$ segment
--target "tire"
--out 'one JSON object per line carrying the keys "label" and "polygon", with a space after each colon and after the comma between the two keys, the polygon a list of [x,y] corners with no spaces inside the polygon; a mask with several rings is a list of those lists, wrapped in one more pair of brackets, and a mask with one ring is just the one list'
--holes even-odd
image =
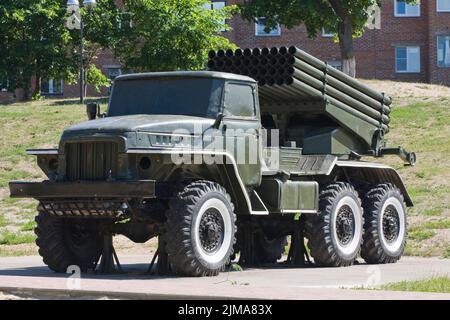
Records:
{"label": "tire", "polygon": [[320,193],[319,202],[319,213],[316,215],[307,215],[305,226],[306,230],[305,234],[308,238],[308,245],[310,249],[310,253],[314,260],[315,264],[319,266],[336,267],[350,266],[354,263],[360,251],[363,233],[363,212],[358,194],[350,184],[341,182],[337,182],[323,187]]}
{"label": "tire", "polygon": [[401,258],[406,244],[407,234],[407,220],[406,209],[403,197],[399,189],[391,184],[379,184],[371,189],[366,193],[363,201],[365,222],[364,229],[364,238],[361,253],[362,258],[369,264],[378,264],[395,263]]}
{"label": "tire", "polygon": [[261,264],[269,264],[276,263],[282,256],[285,250],[287,243],[287,237],[285,236],[271,239],[267,237],[267,235],[262,232],[257,232],[254,237],[254,251],[256,263]]}
{"label": "tire", "polygon": [[39,249],[39,253],[42,257],[45,264],[52,270],[59,273],[66,273],[68,267],[72,265],[76,265],[80,267],[81,271],[85,272],[90,269],[94,269],[97,261],[102,251],[103,244],[98,221],[75,219],[67,219],[59,217],[53,217],[46,212],[39,210],[39,214],[35,218],[37,225],[35,229],[36,239],[36,243]]}
{"label": "tire", "polygon": [[233,247],[236,241],[236,218],[233,204],[229,195],[224,188],[215,182],[200,180],[189,184],[170,201],[167,214],[166,231],[167,244],[166,248],[170,264],[174,267],[177,274],[185,276],[216,276],[223,270],[228,263],[233,252]]}

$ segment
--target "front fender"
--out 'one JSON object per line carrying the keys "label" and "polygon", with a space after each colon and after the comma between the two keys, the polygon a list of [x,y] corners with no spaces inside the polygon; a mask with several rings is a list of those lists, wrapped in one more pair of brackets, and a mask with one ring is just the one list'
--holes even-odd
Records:
{"label": "front fender", "polygon": [[191,155],[196,159],[203,156],[206,156],[210,158],[221,159],[221,160],[211,164],[206,164],[209,166],[216,166],[221,169],[224,186],[228,190],[229,190],[234,202],[238,205],[240,214],[267,215],[268,211],[264,209],[254,207],[252,204],[253,202],[239,174],[237,164],[232,155],[226,152],[216,151],[190,150],[179,150],[157,149],[148,149],[136,148],[127,150],[127,154],[170,154],[187,156]]}

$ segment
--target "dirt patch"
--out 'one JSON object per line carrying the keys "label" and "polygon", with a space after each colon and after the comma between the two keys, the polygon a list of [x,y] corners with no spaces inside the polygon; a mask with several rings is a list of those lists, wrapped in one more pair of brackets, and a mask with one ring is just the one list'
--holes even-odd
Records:
{"label": "dirt patch", "polygon": [[13,295],[6,293],[0,292],[0,300],[29,300],[28,298],[18,297],[20,296]]}
{"label": "dirt patch", "polygon": [[9,197],[9,190],[6,188],[1,188],[0,186],[0,200],[5,198],[8,197]]}
{"label": "dirt patch", "polygon": [[155,252],[157,248],[157,239],[155,238],[152,239],[143,244],[134,243],[130,240],[124,236],[119,235],[114,237],[114,245],[116,250],[121,254],[128,254],[132,255],[141,254],[145,255],[148,254],[149,256]]}
{"label": "dirt patch", "polygon": [[22,243],[24,244],[10,245],[0,245],[0,256],[23,256],[38,255],[38,250],[37,246],[33,243]]}
{"label": "dirt patch", "polygon": [[381,92],[385,92],[386,94],[391,96],[395,98],[418,98],[431,97],[435,98],[442,97],[446,97],[450,96],[450,87],[444,86],[419,83],[396,82],[392,81],[366,80],[361,80],[365,83],[371,87]]}
{"label": "dirt patch", "polygon": [[423,241],[422,244],[425,246],[431,246],[435,245],[439,247],[443,246],[444,247],[450,247],[450,229],[435,229],[436,235],[429,239]]}

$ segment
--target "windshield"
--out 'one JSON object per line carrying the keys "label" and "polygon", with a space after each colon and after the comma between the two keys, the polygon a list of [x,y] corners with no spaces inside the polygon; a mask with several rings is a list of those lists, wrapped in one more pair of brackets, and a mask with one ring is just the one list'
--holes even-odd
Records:
{"label": "windshield", "polygon": [[111,98],[108,112],[108,116],[117,116],[135,114],[157,114],[188,115],[216,118],[221,104],[222,91],[224,80],[209,78],[185,78],[169,77],[164,78],[142,79],[117,81],[114,86]]}

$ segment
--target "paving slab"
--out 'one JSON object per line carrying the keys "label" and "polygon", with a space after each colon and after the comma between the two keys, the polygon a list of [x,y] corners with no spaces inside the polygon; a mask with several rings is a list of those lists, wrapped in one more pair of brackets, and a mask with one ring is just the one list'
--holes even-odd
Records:
{"label": "paving slab", "polygon": [[450,276],[450,259],[404,257],[398,264],[376,265],[359,264],[345,268],[321,268],[315,267],[293,268],[278,264],[260,268],[253,268],[242,271],[225,272],[216,277],[194,278],[185,278],[173,276],[156,276],[147,274],[146,270],[151,257],[140,255],[119,255],[125,273],[108,275],[93,274],[84,274],[79,277],[67,274],[57,274],[49,270],[38,256],[0,258],[0,292],[27,297],[56,298],[169,299],[343,299],[357,300],[374,299],[441,299],[450,300],[450,294],[381,291],[369,290],[354,290],[358,287],[365,287],[399,281],[424,279],[436,276]]}

